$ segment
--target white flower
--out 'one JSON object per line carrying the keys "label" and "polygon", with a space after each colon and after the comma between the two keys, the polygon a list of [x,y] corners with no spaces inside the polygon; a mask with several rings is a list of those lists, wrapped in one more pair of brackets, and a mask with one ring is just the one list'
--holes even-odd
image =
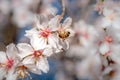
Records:
{"label": "white flower", "polygon": [[[16,55],[18,52],[14,44],[11,44],[7,46],[7,48],[6,52],[2,52],[1,50],[0,55],[0,71],[1,75],[0,76],[0,80],[2,80],[5,76],[7,79],[7,80],[11,80],[11,79],[11,78],[9,79],[10,76],[8,75],[12,75],[10,74],[14,71],[14,67],[15,68],[17,63],[18,63],[17,55]],[[15,78],[16,78],[16,76],[12,77]],[[13,80],[17,80],[16,79],[12,79]]]}
{"label": "white flower", "polygon": [[28,8],[21,7],[18,9],[14,9],[14,14],[12,18],[12,19],[17,25],[17,26],[21,28],[26,27],[26,25],[31,24],[33,16],[33,13],[28,10],[26,9]]}
{"label": "white flower", "polygon": [[61,46],[59,44],[59,40],[55,33],[53,32],[55,31],[57,26],[58,26],[58,20],[59,16],[56,16],[49,21],[47,21],[47,18],[43,23],[42,20],[40,22],[42,23],[40,24],[38,19],[35,20],[35,28],[34,28],[30,30],[26,31],[26,35],[29,39],[30,37],[30,42],[32,46],[36,49],[42,49],[46,47],[48,45],[52,46],[55,50],[55,52],[59,52],[61,48]]}
{"label": "white flower", "polygon": [[116,29],[120,29],[119,27],[120,25],[119,20],[120,22],[120,16],[119,12],[118,12],[113,9],[104,8],[103,12],[104,18],[103,17],[103,22],[102,26],[104,27],[108,27],[111,26],[115,28]]}
{"label": "white flower", "polygon": [[46,73],[46,71],[47,73],[49,69],[48,60],[47,62],[47,57],[48,57],[53,54],[52,48],[49,46],[48,45],[45,49],[41,49],[37,50],[30,46],[29,44],[25,43],[19,43],[17,46],[17,47],[20,52],[18,55],[21,59],[25,58],[24,59],[22,62],[23,64],[28,66],[28,65],[32,66],[30,65],[36,65],[37,69],[38,69]]}
{"label": "white flower", "polygon": [[98,34],[95,28],[94,27],[94,26],[89,25],[84,22],[86,21],[81,20],[73,25],[75,26],[74,31],[75,29],[77,36],[78,34],[79,40],[81,45],[86,47],[87,46],[91,45],[98,35]]}
{"label": "white flower", "polygon": [[113,46],[117,44],[119,44],[120,39],[118,35],[118,32],[112,27],[108,27],[110,28],[106,28],[106,31],[102,30],[102,32],[98,34],[101,34],[98,39],[99,46],[98,44],[100,54],[101,54],[108,57],[109,56],[112,54],[114,54],[113,51],[114,50]]}

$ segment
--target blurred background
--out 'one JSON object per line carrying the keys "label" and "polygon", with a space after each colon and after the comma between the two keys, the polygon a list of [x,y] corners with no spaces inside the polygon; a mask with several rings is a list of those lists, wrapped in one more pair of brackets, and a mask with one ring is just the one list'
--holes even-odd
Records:
{"label": "blurred background", "polygon": [[[46,74],[44,73],[41,75],[32,74],[33,80],[98,80],[99,70],[100,61],[98,55],[92,56],[96,51],[94,50],[94,46],[96,47],[96,43],[95,45],[92,45],[91,44],[96,42],[96,38],[98,38],[96,30],[99,29],[96,27],[100,25],[96,25],[98,24],[101,17],[97,11],[96,10],[96,2],[99,0],[64,0],[65,2],[65,6],[66,10],[65,14],[64,19],[67,17],[72,17],[73,21],[72,26],[71,26],[75,32],[75,36],[74,36],[69,40],[70,42],[70,49],[60,54],[56,54],[51,57],[48,59],[50,67],[50,71]],[[28,30],[32,28],[33,16],[36,14],[41,14],[46,15],[53,14],[51,15],[61,14],[62,8],[61,4],[61,0],[0,0],[0,50],[5,50],[5,46],[12,42],[16,43],[21,42],[25,42],[29,43],[29,39],[28,39],[24,36],[25,32],[25,30]],[[115,0],[113,1],[117,1],[119,0]],[[88,56],[89,54],[89,58]]]}

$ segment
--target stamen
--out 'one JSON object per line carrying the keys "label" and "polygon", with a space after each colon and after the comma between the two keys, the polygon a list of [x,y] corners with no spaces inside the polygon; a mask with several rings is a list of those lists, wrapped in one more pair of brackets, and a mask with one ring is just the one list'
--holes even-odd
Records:
{"label": "stamen", "polygon": [[6,64],[7,69],[13,68],[12,67],[14,64],[14,60],[12,59],[8,59],[7,63]]}
{"label": "stamen", "polygon": [[51,33],[51,29],[47,28],[45,28],[45,29],[41,31],[40,35],[45,38],[48,38],[52,32]]}
{"label": "stamen", "polygon": [[43,51],[42,50],[38,50],[33,52],[33,56],[36,58],[39,58],[42,54]]}
{"label": "stamen", "polygon": [[26,78],[27,77],[29,73],[27,71],[28,68],[24,65],[20,65],[22,66],[17,67],[18,71],[18,78]]}

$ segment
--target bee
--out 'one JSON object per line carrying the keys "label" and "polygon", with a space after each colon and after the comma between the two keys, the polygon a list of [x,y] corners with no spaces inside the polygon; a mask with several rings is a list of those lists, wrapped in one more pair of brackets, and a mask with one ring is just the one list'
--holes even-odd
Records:
{"label": "bee", "polygon": [[70,36],[70,32],[68,31],[62,30],[64,31],[58,31],[58,34],[60,38],[65,39],[69,37]]}

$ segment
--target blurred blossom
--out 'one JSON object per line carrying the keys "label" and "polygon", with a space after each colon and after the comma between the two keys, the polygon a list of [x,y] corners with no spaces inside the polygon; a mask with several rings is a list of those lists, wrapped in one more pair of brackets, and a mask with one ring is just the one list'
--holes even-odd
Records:
{"label": "blurred blossom", "polygon": [[4,14],[8,14],[10,12],[11,8],[11,6],[9,5],[11,5],[9,0],[0,0],[0,12],[2,12]]}
{"label": "blurred blossom", "polygon": [[33,16],[33,14],[29,11],[23,7],[22,9],[22,7],[20,8],[15,10],[13,16],[13,20],[18,26],[22,28],[23,27],[24,27],[32,22]]}

